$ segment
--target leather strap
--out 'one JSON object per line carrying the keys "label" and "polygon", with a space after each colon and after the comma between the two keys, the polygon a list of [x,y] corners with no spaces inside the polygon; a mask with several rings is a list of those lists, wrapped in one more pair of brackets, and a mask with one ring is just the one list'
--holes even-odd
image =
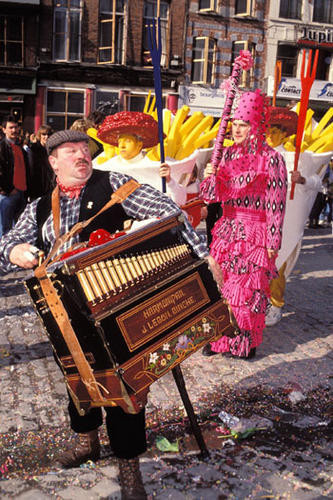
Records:
{"label": "leather strap", "polygon": [[46,274],[45,269],[41,269],[42,265],[38,267],[35,272],[36,277],[38,278],[45,298],[51,312],[60,330],[74,361],[80,375],[81,379],[85,386],[90,396],[93,401],[103,402],[104,399],[101,393],[91,367],[86,358],[75,333],[72,327],[67,313],[59,297],[57,292],[50,279]]}
{"label": "leather strap", "polygon": [[[51,259],[62,245],[72,237],[82,231],[93,219],[116,203],[120,203],[123,201],[141,185],[132,179],[115,191],[106,205],[96,214],[86,221],[80,222],[73,226],[73,228],[64,235],[57,239],[47,259],[39,266],[35,269],[34,273],[38,280],[42,289],[45,299],[52,314],[62,334],[68,348],[72,356],[81,378],[92,400],[101,403],[105,401],[99,387],[102,387],[96,380],[92,369],[86,358],[71,324],[68,314],[52,282],[47,273],[48,264],[52,263]],[[59,190],[56,194],[57,187],[52,194],[52,198],[58,196],[59,202]],[[59,203],[59,216],[60,214],[60,201]]]}
{"label": "leather strap", "polygon": [[[102,208],[102,209],[93,216],[85,221],[81,221],[74,225],[66,234],[59,236],[44,263],[46,265],[48,264],[62,246],[71,238],[78,234],[93,221],[92,220],[116,203],[121,203],[141,185],[133,179],[131,179],[112,194],[110,199]],[[58,207],[54,207],[53,217],[60,217],[60,193],[58,189],[58,199],[57,203]],[[53,210],[53,195],[55,192],[55,198],[57,195],[56,190],[58,186],[57,185],[52,194],[52,212]],[[56,230],[56,224],[54,224],[54,230]],[[60,222],[58,224],[60,228]]]}
{"label": "leather strap", "polygon": [[52,205],[53,223],[55,236],[56,240],[59,238],[60,234],[60,192],[58,184],[54,189],[52,193],[52,196],[51,201]]}

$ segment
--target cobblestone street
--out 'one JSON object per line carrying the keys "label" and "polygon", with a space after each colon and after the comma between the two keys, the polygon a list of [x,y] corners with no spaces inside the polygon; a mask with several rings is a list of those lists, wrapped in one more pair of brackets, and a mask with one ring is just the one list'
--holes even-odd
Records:
{"label": "cobblestone street", "polygon": [[[143,458],[143,471],[148,493],[158,499],[229,499],[262,498],[317,499],[332,496],[332,451],[325,439],[316,434],[320,426],[324,436],[327,422],[321,415],[306,414],[306,419],[313,418],[312,429],[301,425],[305,406],[300,406],[309,394],[326,394],[332,384],[333,337],[332,318],[333,274],[333,241],[331,229],[320,228],[316,230],[306,229],[301,253],[295,269],[288,281],[282,321],[264,331],[264,342],[257,350],[257,355],[252,361],[219,356],[206,358],[199,352],[191,356],[181,365],[190,398],[201,422],[206,419],[210,402],[229,391],[233,398],[258,391],[256,412],[260,403],[260,394],[283,394],[288,388],[301,395],[300,402],[294,401],[292,420],[299,432],[295,438],[299,445],[299,451],[287,454],[287,441],[275,442],[267,428],[274,418],[270,415],[259,447],[254,446],[253,442],[244,440],[241,445],[230,443],[223,446],[221,438],[210,443],[211,433],[207,432],[208,445],[215,448],[209,460],[201,461],[195,456],[197,452],[195,445],[187,444],[181,454],[163,454],[152,447]],[[104,430],[105,456],[99,464],[63,471],[52,468],[52,446],[56,450],[61,436],[67,439],[75,439],[68,430],[66,410],[67,396],[61,373],[54,361],[50,345],[21,282],[26,273],[21,272],[0,278],[0,437],[8,448],[0,450],[0,499],[89,499],[120,498],[116,467],[113,458],[109,457]],[[152,435],[157,418],[160,428],[166,429],[173,416],[182,414],[182,403],[172,375],[168,374],[151,386],[147,411]],[[316,437],[311,448],[299,444],[304,431],[304,443],[310,443],[309,431]],[[281,453],[265,455],[265,441],[271,449],[275,448]],[[289,424],[281,409],[279,420]],[[45,467],[38,467],[46,453]]]}

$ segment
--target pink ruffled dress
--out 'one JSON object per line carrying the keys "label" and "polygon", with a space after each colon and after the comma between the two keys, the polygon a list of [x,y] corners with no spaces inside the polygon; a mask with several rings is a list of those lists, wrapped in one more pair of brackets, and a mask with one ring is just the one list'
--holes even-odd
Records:
{"label": "pink ruffled dress", "polygon": [[287,173],[284,161],[281,155],[264,143],[259,151],[251,152],[250,146],[245,153],[244,146],[234,145],[224,150],[217,176],[210,176],[201,183],[201,196],[208,203],[221,201],[224,215],[215,224],[211,246],[211,254],[222,268],[224,283],[220,293],[227,299],[239,327],[234,337],[224,336],[211,344],[211,349],[216,352],[230,352],[234,355],[247,356],[250,349],[261,345],[265,320],[265,314],[270,294],[269,281],[277,275],[274,258],[269,260],[267,249],[280,249],[287,185]]}

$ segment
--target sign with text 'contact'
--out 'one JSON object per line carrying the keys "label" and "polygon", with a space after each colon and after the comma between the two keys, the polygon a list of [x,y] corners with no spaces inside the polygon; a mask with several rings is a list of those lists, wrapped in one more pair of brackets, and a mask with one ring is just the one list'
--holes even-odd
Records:
{"label": "sign with text 'contact'", "polygon": [[[281,97],[288,98],[294,100],[299,100],[301,95],[301,83],[300,79],[292,78],[282,77],[277,93],[277,97]],[[318,101],[322,101],[328,103],[333,103],[333,83],[328,81],[316,80],[313,83],[310,93],[310,100]],[[267,92],[270,97],[273,94],[274,78],[270,76],[268,79],[268,87]]]}

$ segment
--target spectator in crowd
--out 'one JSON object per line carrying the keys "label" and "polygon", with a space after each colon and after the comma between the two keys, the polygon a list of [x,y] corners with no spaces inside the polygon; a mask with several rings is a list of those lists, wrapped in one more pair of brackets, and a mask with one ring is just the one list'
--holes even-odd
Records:
{"label": "spectator in crowd", "polygon": [[29,141],[30,145],[36,143],[37,139],[37,137],[35,133],[31,133],[29,139]]}
{"label": "spectator in crowd", "polygon": [[55,179],[53,170],[49,162],[47,151],[45,146],[48,138],[52,132],[50,125],[42,125],[38,130],[36,134],[36,142],[32,143],[30,147],[29,159],[31,176],[31,183],[29,191],[29,200],[31,201],[49,192],[54,186]]}
{"label": "spectator in crowd", "polygon": [[18,216],[25,206],[27,193],[29,184],[29,168],[28,159],[26,153],[21,146],[17,144],[19,133],[19,128],[18,124],[13,116],[9,115],[3,121],[2,126],[5,137],[0,141],[0,238],[11,229],[16,221]]}
{"label": "spectator in crowd", "polygon": [[[89,129],[96,128],[94,123],[88,117],[83,119],[78,119],[74,121],[69,129],[83,132],[87,134]],[[89,136],[89,140],[88,145],[90,153],[92,159],[95,159],[99,154],[103,152],[103,147],[101,143],[96,140],[88,134]]]}
{"label": "spectator in crowd", "polygon": [[326,219],[325,224],[326,222],[328,226],[332,224],[333,192],[333,158],[331,158],[330,162],[327,168],[327,170],[324,176],[323,183],[326,196],[326,206],[325,215]]}
{"label": "spectator in crowd", "polygon": [[24,135],[21,138],[21,143],[22,147],[26,152],[28,155],[29,157],[31,142],[31,135],[29,131],[26,131]]}
{"label": "spectator in crowd", "polygon": [[73,122],[70,128],[70,130],[77,130],[86,133],[86,132],[89,128],[93,126],[93,124],[90,120],[85,118],[80,118],[82,119],[78,119]]}
{"label": "spectator in crowd", "polygon": [[[311,209],[309,216],[309,220],[308,227],[314,229],[321,227],[318,221],[322,218],[325,218],[324,213],[327,207],[327,203],[331,200],[331,194],[329,197],[328,195],[332,190],[332,167],[329,165],[332,165],[332,159],[329,164],[324,175],[320,190],[318,192],[314,202]],[[328,214],[328,222],[332,222],[332,205],[330,201],[329,205],[330,207]],[[331,187],[329,188],[330,183]]]}
{"label": "spectator in crowd", "polygon": [[97,129],[99,128],[99,127],[103,122],[106,117],[106,115],[100,111],[94,110],[96,111],[93,111],[88,115],[87,120],[92,123],[92,126]]}

